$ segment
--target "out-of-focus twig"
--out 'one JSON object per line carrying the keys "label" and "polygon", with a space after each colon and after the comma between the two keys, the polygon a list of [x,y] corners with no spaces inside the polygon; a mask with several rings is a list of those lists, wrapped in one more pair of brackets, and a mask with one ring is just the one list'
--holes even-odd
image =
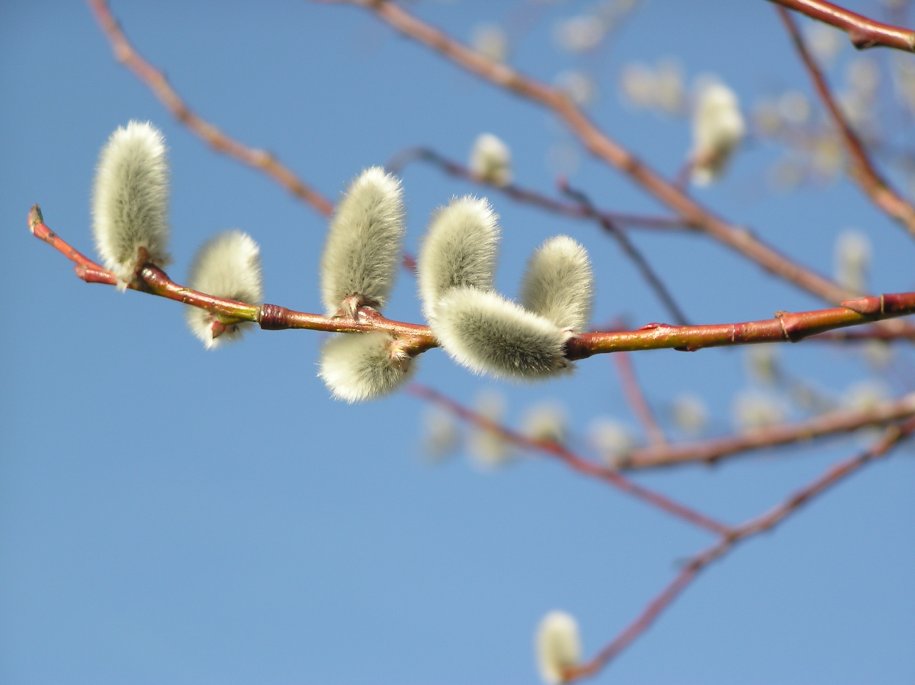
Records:
{"label": "out-of-focus twig", "polygon": [[910,419],[902,425],[888,427],[880,438],[870,448],[831,467],[807,485],[795,492],[769,511],[740,525],[709,547],[690,558],[670,583],[650,601],[639,615],[589,661],[567,673],[567,682],[583,679],[599,672],[617,657],[633,642],[638,639],[708,565],[728,554],[741,542],[774,528],[816,497],[853,474],[869,463],[887,454],[915,431],[915,419]]}
{"label": "out-of-focus twig", "polygon": [[537,207],[558,215],[587,220],[596,220],[605,219],[614,225],[641,229],[669,231],[685,230],[687,226],[681,218],[673,217],[654,216],[599,210],[593,207],[586,207],[579,203],[563,202],[539,192],[514,183],[500,184],[491,183],[481,178],[466,167],[430,148],[424,147],[416,147],[402,151],[389,161],[386,167],[389,171],[400,174],[410,162],[417,160],[427,162],[456,178],[476,183],[500,193],[519,202]]}
{"label": "out-of-focus twig", "polygon": [[646,469],[700,463],[711,464],[730,457],[746,454],[750,452],[794,444],[800,444],[822,438],[840,435],[870,427],[878,427],[915,416],[915,394],[908,394],[898,399],[882,402],[876,406],[863,409],[842,409],[829,412],[804,421],[791,424],[785,423],[741,434],[691,443],[681,443],[674,445],[651,446],[632,450],[619,460],[619,469]]}
{"label": "out-of-focus twig", "polygon": [[782,7],[775,8],[791,39],[796,50],[813,82],[816,91],[837,128],[849,155],[851,175],[861,189],[875,205],[905,228],[911,235],[915,237],[915,207],[903,198],[880,173],[873,164],[863,142],[852,128],[833,95],[825,77],[813,58],[793,18],[787,10]]}
{"label": "out-of-focus twig", "polygon": [[576,201],[597,220],[603,229],[617,242],[624,254],[635,266],[642,277],[652,290],[656,294],[675,322],[680,325],[688,325],[688,321],[682,309],[677,303],[669,289],[648,262],[644,256],[624,232],[606,217],[600,215],[595,209],[589,198],[582,192],[571,187],[566,180],[562,179],[559,185],[561,190]]}
{"label": "out-of-focus twig", "polygon": [[462,419],[497,434],[510,443],[519,447],[538,452],[557,459],[575,471],[604,482],[619,490],[628,494],[691,524],[719,535],[730,535],[730,527],[661,494],[635,483],[616,471],[582,458],[563,445],[555,441],[533,439],[514,431],[484,416],[465,407],[453,399],[432,388],[418,384],[413,384],[407,389],[414,395],[443,407]]}
{"label": "out-of-focus twig", "polygon": [[450,36],[417,18],[400,6],[386,0],[345,0],[375,13],[377,17],[402,34],[432,49],[456,65],[509,92],[547,108],[566,124],[589,152],[624,174],[680,217],[691,227],[709,236],[754,262],[767,271],[829,302],[836,303],[856,294],[808,268],[803,267],[764,243],[745,228],[733,225],[720,218],[653,170],[601,130],[561,91],[524,75],[503,63],[494,61],[464,45]]}
{"label": "out-of-focus twig", "polygon": [[[646,399],[636,376],[632,361],[628,353],[619,353],[614,356],[624,393],[630,407],[645,428],[650,444],[660,447],[665,446],[667,442],[663,431],[656,419]],[[623,459],[622,463],[629,464],[628,453]]]}
{"label": "out-of-focus twig", "polygon": [[169,83],[163,72],[156,68],[138,53],[129,41],[111,12],[106,0],[88,0],[98,22],[110,42],[116,58],[137,76],[181,123],[215,149],[265,173],[320,214],[326,217],[333,213],[334,206],[332,202],[306,184],[292,171],[267,151],[248,147],[227,135],[214,125],[194,113]]}

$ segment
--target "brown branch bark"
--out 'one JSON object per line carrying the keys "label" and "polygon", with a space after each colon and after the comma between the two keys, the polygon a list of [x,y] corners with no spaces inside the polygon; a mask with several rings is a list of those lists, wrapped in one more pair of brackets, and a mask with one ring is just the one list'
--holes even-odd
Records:
{"label": "brown branch bark", "polygon": [[172,114],[178,120],[215,150],[263,172],[323,216],[329,216],[333,211],[333,203],[306,184],[272,154],[264,150],[251,148],[228,136],[218,128],[193,112],[170,84],[162,71],[156,68],[137,52],[124,33],[111,12],[106,0],[87,0],[99,24],[111,44],[116,59],[130,69],[153,93]]}
{"label": "brown branch bark", "polygon": [[813,82],[816,91],[837,128],[849,155],[851,175],[857,184],[876,206],[906,229],[911,235],[915,237],[915,206],[904,199],[880,173],[875,167],[863,142],[853,129],[833,96],[827,80],[809,51],[793,17],[782,7],[775,8],[789,35],[796,50]]}
{"label": "brown branch bark", "polygon": [[874,47],[885,47],[915,53],[915,31],[879,22],[823,0],[769,0],[782,6],[839,29],[845,32],[854,46],[860,50]]}
{"label": "brown branch bark", "polygon": [[[915,313],[915,291],[866,297],[843,301],[839,307],[801,312],[780,312],[772,319],[736,323],[681,326],[653,323],[633,331],[612,331],[585,333],[570,338],[566,343],[566,358],[577,361],[601,353],[671,348],[683,351],[693,351],[707,347],[773,342],[795,342],[826,331],[903,316]],[[390,320],[368,307],[361,308],[356,319],[334,318],[298,311],[272,304],[254,305],[216,297],[192,290],[173,281],[158,266],[146,265],[138,275],[138,281],[128,287],[244,321],[256,322],[261,328],[274,330],[292,328],[354,333],[381,330],[404,339],[406,352],[415,356],[439,344],[427,326]],[[75,264],[77,275],[87,282],[115,285],[116,280],[112,273],[87,258],[61,238],[45,224],[37,204],[29,212],[28,225],[33,235],[54,247]]]}

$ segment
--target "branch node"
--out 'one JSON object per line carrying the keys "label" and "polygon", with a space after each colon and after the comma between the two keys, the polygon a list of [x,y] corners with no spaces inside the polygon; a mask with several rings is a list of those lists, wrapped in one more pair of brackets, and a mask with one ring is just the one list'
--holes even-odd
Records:
{"label": "branch node", "polygon": [[288,310],[284,307],[277,305],[266,303],[260,306],[257,311],[257,321],[260,327],[265,330],[279,330],[288,328]]}

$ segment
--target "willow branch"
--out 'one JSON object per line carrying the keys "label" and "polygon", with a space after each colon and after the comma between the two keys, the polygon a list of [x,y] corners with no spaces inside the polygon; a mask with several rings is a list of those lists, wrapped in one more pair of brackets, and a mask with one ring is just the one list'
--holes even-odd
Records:
{"label": "willow branch", "polygon": [[[369,307],[361,307],[356,318],[330,317],[298,311],[272,304],[256,305],[214,296],[191,289],[174,281],[156,265],[146,264],[138,271],[136,280],[128,285],[129,289],[161,297],[206,310],[230,319],[255,323],[265,330],[298,329],[358,333],[383,330],[405,341],[404,352],[415,356],[439,344],[427,327],[388,319]],[[29,212],[28,223],[31,233],[37,238],[49,244],[73,262],[76,275],[87,283],[117,285],[117,278],[112,273],[90,259],[74,248],[45,224],[40,208],[36,204]]]}
{"label": "willow branch", "polygon": [[[915,313],[915,291],[858,298],[842,302],[839,307],[801,312],[780,312],[772,319],[734,323],[676,326],[660,323],[652,323],[632,331],[609,331],[585,333],[568,338],[565,345],[565,357],[573,361],[604,353],[671,348],[683,351],[694,351],[702,348],[757,343],[796,342],[818,333],[907,315]],[[383,330],[405,341],[404,351],[415,356],[439,345],[428,326],[390,320],[368,307],[361,307],[356,318],[331,318],[271,304],[253,305],[201,293],[174,282],[158,266],[146,265],[138,274],[138,281],[128,287],[243,321],[255,322],[263,329],[303,329],[358,333]],[[33,235],[54,247],[75,264],[77,275],[86,282],[115,285],[115,276],[71,246],[45,224],[39,207],[35,205],[28,214],[28,226]]]}
{"label": "willow branch", "polygon": [[567,683],[594,675],[603,669],[644,633],[654,622],[680,595],[704,569],[729,553],[741,542],[773,529],[815,498],[873,461],[887,454],[915,431],[915,419],[911,419],[901,426],[893,426],[886,429],[882,437],[868,449],[829,468],[820,476],[788,497],[780,504],[763,514],[742,524],[714,544],[689,559],[670,583],[648,603],[640,614],[588,662],[571,670],[567,675]]}
{"label": "willow branch", "polygon": [[813,19],[835,27],[845,32],[854,46],[860,50],[874,47],[885,47],[915,53],[915,31],[876,21],[823,0],[770,0],[777,4],[805,15]]}
{"label": "willow branch", "polygon": [[170,84],[162,71],[155,67],[136,51],[112,14],[106,0],[88,0],[97,21],[109,40],[116,59],[127,67],[146,85],[173,116],[214,149],[264,173],[323,216],[329,216],[333,211],[333,203],[306,184],[269,152],[248,147],[227,135],[214,125],[194,113]]}
{"label": "willow branch", "polygon": [[773,426],[743,434],[691,443],[681,443],[674,445],[653,446],[633,450],[620,460],[619,469],[646,469],[699,463],[712,464],[726,458],[745,454],[755,451],[802,443],[853,432],[864,428],[879,427],[915,416],[915,392],[891,401],[887,401],[866,409],[845,409],[832,411],[801,422]]}
{"label": "willow branch", "polygon": [[556,441],[531,439],[467,408],[436,390],[419,384],[413,384],[407,389],[414,395],[443,407],[463,420],[495,433],[508,442],[525,449],[535,451],[558,460],[577,472],[605,483],[629,495],[693,525],[721,536],[731,535],[730,527],[661,494],[635,483],[618,472],[581,457]]}
{"label": "willow branch", "polygon": [[781,7],[775,8],[791,38],[796,50],[813,82],[816,91],[840,133],[841,137],[849,155],[852,177],[861,189],[877,207],[904,227],[911,235],[915,236],[915,207],[904,199],[876,169],[862,141],[852,128],[833,95],[824,75],[811,55],[795,22],[789,12]]}
{"label": "willow branch", "polygon": [[375,13],[377,17],[405,36],[428,47],[459,67],[513,94],[536,103],[552,112],[571,130],[590,153],[620,171],[684,220],[691,228],[707,235],[754,262],[767,271],[831,303],[837,303],[855,295],[838,284],[794,262],[757,238],[745,228],[730,224],[697,202],[599,129],[567,96],[557,89],[526,76],[506,65],[489,59],[414,16],[399,6],[386,0],[348,0],[349,4],[355,4]]}

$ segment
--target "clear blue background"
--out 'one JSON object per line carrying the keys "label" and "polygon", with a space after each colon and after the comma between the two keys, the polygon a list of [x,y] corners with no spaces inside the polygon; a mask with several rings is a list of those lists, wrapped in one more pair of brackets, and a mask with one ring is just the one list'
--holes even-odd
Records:
{"label": "clear blue background", "polygon": [[[196,247],[218,230],[240,226],[262,244],[268,300],[308,311],[320,310],[317,268],[326,221],[261,175],[215,153],[170,117],[149,91],[117,62],[83,3],[6,1],[0,7],[0,254],[4,255],[0,457],[0,682],[11,685],[78,683],[466,684],[536,682],[531,635],[544,612],[559,607],[577,616],[588,656],[610,640],[675,573],[678,562],[711,541],[709,536],[537,457],[495,474],[481,473],[463,456],[434,468],[419,453],[425,405],[405,393],[356,408],[332,401],[314,372],[321,335],[310,332],[253,332],[242,343],[208,354],[186,330],[175,303],[79,282],[63,258],[29,236],[24,219],[31,203],[40,202],[49,226],[89,253],[89,190],[98,149],[115,127],[135,118],[154,122],[168,137],[172,170],[173,275],[181,280]],[[422,143],[462,161],[477,133],[491,130],[512,146],[518,182],[551,193],[557,176],[547,151],[571,138],[547,113],[464,74],[355,9],[298,2],[169,2],[116,2],[113,9],[142,54],[163,69],[194,110],[244,142],[274,151],[308,182],[333,199],[359,170]],[[753,540],[705,573],[649,632],[598,678],[598,682],[728,684],[911,683],[915,677],[912,453],[904,451],[863,471],[763,538]],[[514,27],[513,64],[548,81],[565,66],[585,66],[601,83],[592,117],[659,170],[673,176],[689,148],[688,124],[626,107],[613,89],[625,63],[676,55],[690,77],[713,70],[747,101],[789,87],[810,89],[769,2],[705,3],[648,2],[598,55],[579,61],[556,49],[550,26],[579,7],[513,3],[411,4],[412,9],[466,41],[481,20]],[[779,148],[758,144],[737,159],[726,181],[700,194],[715,209],[822,272],[831,270],[834,237],[847,226],[866,231],[875,245],[874,291],[913,289],[912,242],[846,182],[787,194],[768,190],[764,181]],[[697,323],[750,319],[820,304],[700,237],[632,234]],[[863,443],[853,439],[697,470],[647,474],[638,479],[731,523],[758,514]],[[596,323],[624,315],[635,325],[667,318],[628,262],[594,226],[540,213],[495,195],[505,234],[498,285],[513,294],[528,253],[548,235],[568,231],[590,248],[597,274]],[[422,358],[417,379],[468,403],[487,386],[507,394],[513,423],[535,402],[552,398],[567,405],[578,448],[590,419],[610,415],[637,428],[609,358],[588,359],[574,378],[522,387],[472,377],[435,350]],[[741,350],[711,350],[693,354],[659,351],[633,358],[649,397],[661,410],[681,391],[697,393],[709,404],[716,426],[727,426],[732,398],[747,382]],[[811,343],[782,351],[786,365],[836,395],[868,372],[858,355]],[[404,172],[411,252],[431,211],[451,196],[480,190],[417,164]],[[570,179],[608,209],[657,213],[651,201],[619,174],[585,158]],[[387,315],[419,321],[414,281],[403,273]],[[889,380],[897,392],[912,384],[911,358],[900,355]],[[894,140],[915,142],[902,128]]]}

